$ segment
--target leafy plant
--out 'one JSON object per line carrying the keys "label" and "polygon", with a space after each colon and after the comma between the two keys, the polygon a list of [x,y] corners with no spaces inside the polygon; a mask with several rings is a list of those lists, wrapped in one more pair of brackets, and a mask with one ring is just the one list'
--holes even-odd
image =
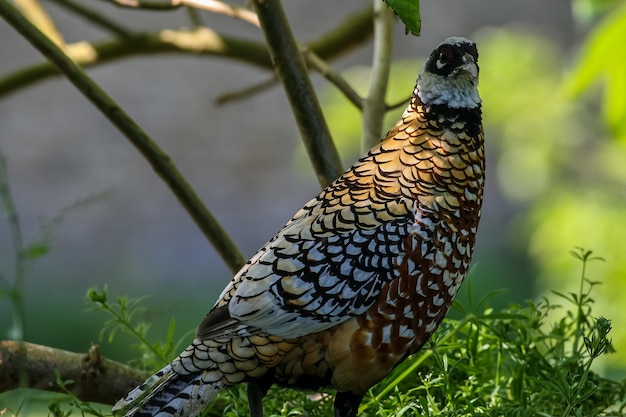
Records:
{"label": "leafy plant", "polygon": [[130,299],[124,296],[118,296],[112,305],[109,301],[108,292],[105,286],[105,289],[92,288],[87,291],[86,300],[88,307],[88,311],[102,311],[111,317],[105,322],[101,334],[101,339],[106,339],[111,343],[118,332],[124,332],[134,337],[138,341],[134,346],[141,354],[141,359],[137,364],[147,369],[156,369],[171,361],[180,349],[180,345],[174,342],[175,320],[171,319],[165,341],[150,343],[147,338],[149,324],[135,318],[145,310],[139,305],[146,297],[135,299]]}
{"label": "leafy plant", "polygon": [[[454,307],[461,319],[446,319],[436,333],[421,351],[401,364],[390,376],[371,390],[361,406],[361,414],[375,416],[535,416],[595,416],[610,412],[611,416],[626,415],[626,381],[615,381],[602,376],[593,369],[596,359],[613,351],[610,337],[611,321],[603,317],[594,317],[592,291],[599,283],[586,277],[589,262],[602,260],[587,249],[577,248],[570,253],[581,263],[580,285],[576,293],[551,292],[560,305],[549,297],[522,305],[515,304],[496,312],[487,303],[503,291],[500,290],[475,300],[470,287],[466,292],[466,298],[455,302]],[[110,305],[106,290],[91,289],[87,296],[93,308],[107,312],[112,318],[104,324],[109,337],[120,330],[135,335],[139,351],[151,353],[143,356],[143,367],[156,369],[169,361],[174,346],[171,329],[164,343],[150,343],[145,336],[146,325],[132,318],[140,309],[142,299],[132,300],[119,296],[116,304]],[[274,387],[264,401],[265,415],[273,417],[306,416],[313,417],[330,415],[332,411],[332,396],[325,393],[309,393]],[[222,393],[205,412],[205,416],[245,417],[249,413],[244,385],[239,385]],[[95,415],[88,408],[82,407],[81,412]]]}
{"label": "leafy plant", "polygon": [[615,11],[607,16],[593,31],[586,40],[580,57],[573,72],[569,77],[566,84],[566,89],[570,95],[578,96],[600,81],[603,85],[604,95],[602,107],[606,124],[612,129],[615,136],[621,141],[626,141],[626,125],[622,122],[626,116],[626,101],[623,96],[626,91],[626,74],[623,69],[626,64],[626,51],[621,45],[620,40],[626,32],[626,4],[622,3],[614,6]]}
{"label": "leafy plant", "polygon": [[624,394],[626,382],[618,382],[602,377],[591,369],[595,360],[602,355],[613,351],[608,335],[611,328],[610,320],[602,317],[593,318],[591,290],[598,284],[585,278],[585,270],[589,261],[601,259],[593,256],[591,251],[577,249],[571,253],[583,264],[579,293],[553,293],[564,305],[555,304],[548,298],[522,305],[515,304],[496,313],[486,305],[487,299],[483,298],[475,306],[469,290],[466,303],[456,302],[454,307],[465,315],[459,320],[446,319],[424,350],[405,363],[394,375],[401,374],[401,379],[393,376],[373,389],[364,407],[365,413],[381,415],[436,415],[440,416],[491,415],[524,416],[529,415],[592,416],[611,410],[611,415],[624,415]]}
{"label": "leafy plant", "polygon": [[[69,388],[69,386],[75,383],[71,380],[63,380],[58,371],[56,373],[56,383],[67,396],[69,400],[65,398],[61,399],[57,398],[50,402],[48,408],[51,417],[70,417],[75,411],[79,411],[83,415],[92,415],[98,417],[103,417],[107,414],[97,408],[93,407],[91,403],[79,400]],[[64,408],[65,404],[70,408]]]}

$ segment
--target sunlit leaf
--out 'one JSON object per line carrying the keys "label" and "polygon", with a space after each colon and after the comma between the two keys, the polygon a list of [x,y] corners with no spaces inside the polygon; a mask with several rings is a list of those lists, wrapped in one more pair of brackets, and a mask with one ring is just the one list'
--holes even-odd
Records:
{"label": "sunlit leaf", "polygon": [[384,0],[394,11],[406,26],[406,30],[416,36],[419,36],[421,31],[421,24],[420,5],[419,0]]}
{"label": "sunlit leaf", "polygon": [[603,111],[605,120],[608,125],[615,133],[618,139],[626,140],[626,92],[626,49],[623,44],[623,40],[626,35],[626,3],[611,13],[604,21],[599,24],[588,38],[584,46],[583,51],[565,85],[566,90],[571,96],[576,96],[589,89],[598,81],[604,82],[604,92]]}
{"label": "sunlit leaf", "polygon": [[607,11],[622,0],[574,0],[572,3],[572,8],[574,16],[580,24],[587,24],[591,22],[596,18]]}

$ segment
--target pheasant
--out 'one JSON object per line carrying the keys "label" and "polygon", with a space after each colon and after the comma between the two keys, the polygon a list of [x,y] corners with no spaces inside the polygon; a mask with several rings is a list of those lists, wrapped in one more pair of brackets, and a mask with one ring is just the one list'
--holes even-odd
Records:
{"label": "pheasant", "polygon": [[309,201],[231,280],[200,325],[193,341],[178,357],[120,400],[113,410],[125,409],[127,416],[194,416],[201,412],[223,388],[247,382],[251,417],[262,417],[262,398],[272,384],[311,390],[327,387],[335,388],[334,413],[335,417],[355,417],[364,394],[410,354],[417,352],[442,321],[469,268],[482,206],[485,168],[481,106],[478,90],[478,53],[475,43],[460,36],[446,39],[431,53],[418,79],[410,103],[401,118],[377,145],[316,197]]}

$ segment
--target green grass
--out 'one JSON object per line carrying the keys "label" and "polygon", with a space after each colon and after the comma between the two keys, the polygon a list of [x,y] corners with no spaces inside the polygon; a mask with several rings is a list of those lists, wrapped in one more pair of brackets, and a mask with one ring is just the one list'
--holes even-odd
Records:
{"label": "green grass", "polygon": [[[469,287],[463,300],[457,300],[453,307],[460,319],[446,319],[424,348],[401,364],[391,375],[372,389],[364,399],[360,411],[365,416],[557,416],[626,415],[624,400],[626,381],[616,381],[600,376],[592,367],[597,358],[612,351],[610,338],[611,322],[606,318],[594,316],[592,290],[598,284],[585,276],[589,262],[600,259],[592,256],[592,252],[578,248],[571,253],[581,264],[580,286],[577,293],[552,292],[551,296],[522,305],[514,304],[499,311],[489,308],[489,300],[498,293],[487,294],[476,301]],[[111,318],[105,326],[110,337],[119,329],[137,336],[139,353],[155,368],[161,365],[157,358],[169,358],[174,353],[171,328],[166,341],[150,345],[145,338],[145,323],[133,322],[134,309],[140,308],[137,302],[120,297],[110,306],[106,291],[92,289],[87,296],[94,309],[106,312]],[[265,415],[270,417],[303,415],[312,417],[332,415],[332,391],[320,394],[273,387],[264,401]],[[244,385],[240,385],[222,393],[205,412],[206,416],[236,417],[249,415]],[[59,406],[53,416],[67,416]],[[75,403],[71,406],[84,412],[88,410]]]}

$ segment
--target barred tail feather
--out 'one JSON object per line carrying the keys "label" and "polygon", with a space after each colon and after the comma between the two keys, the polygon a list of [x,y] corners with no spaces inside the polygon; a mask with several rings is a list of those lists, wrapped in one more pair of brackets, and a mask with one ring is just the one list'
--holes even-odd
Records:
{"label": "barred tail feather", "polygon": [[200,413],[223,388],[223,383],[219,381],[208,383],[202,381],[202,371],[182,375],[172,370],[171,365],[167,365],[129,393],[113,407],[113,411],[124,409],[133,406],[123,416],[128,417],[180,417],[185,416],[192,417]]}

